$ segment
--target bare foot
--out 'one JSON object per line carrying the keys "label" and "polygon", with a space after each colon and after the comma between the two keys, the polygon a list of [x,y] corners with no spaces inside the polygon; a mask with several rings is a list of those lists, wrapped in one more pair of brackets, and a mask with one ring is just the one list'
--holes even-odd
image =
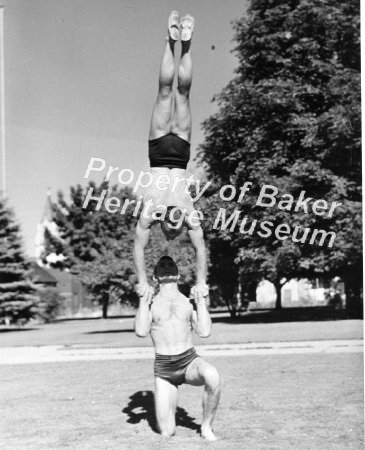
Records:
{"label": "bare foot", "polygon": [[205,439],[209,441],[215,441],[218,439],[214,434],[211,428],[210,427],[206,427],[201,429],[201,436]]}

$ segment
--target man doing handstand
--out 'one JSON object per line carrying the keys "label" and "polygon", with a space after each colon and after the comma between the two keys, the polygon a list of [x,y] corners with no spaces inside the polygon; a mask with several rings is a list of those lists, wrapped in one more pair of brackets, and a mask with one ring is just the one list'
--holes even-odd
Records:
{"label": "man doing handstand", "polygon": [[172,436],[175,432],[175,418],[178,395],[178,386],[185,383],[197,386],[204,385],[203,402],[203,418],[201,426],[201,436],[208,440],[217,440],[211,427],[220,397],[219,375],[216,368],[197,355],[193,346],[192,329],[201,337],[209,337],[211,329],[211,321],[205,299],[201,298],[194,302],[195,307],[190,303],[189,299],[179,292],[177,282],[179,277],[177,265],[169,256],[163,256],[158,262],[154,270],[155,278],[159,284],[159,293],[154,297],[152,302],[146,297],[141,297],[135,320],[135,331],[138,336],[146,337],[150,332],[155,349],[155,409],[158,428],[161,434],[165,436]]}
{"label": "man doing handstand", "polygon": [[[149,285],[146,273],[144,251],[149,239],[150,229],[155,223],[160,223],[163,232],[168,239],[173,239],[181,233],[185,225],[188,229],[188,233],[196,254],[196,285],[194,289],[195,298],[202,298],[208,295],[208,288],[206,284],[206,254],[203,233],[200,223],[201,213],[195,210],[189,190],[189,183],[186,177],[186,169],[190,158],[191,114],[189,102],[189,96],[192,79],[191,41],[194,25],[194,18],[189,15],[182,16],[176,11],[172,11],[169,17],[168,26],[168,35],[164,49],[160,70],[158,95],[153,111],[149,139],[149,154],[151,170],[154,180],[153,184],[149,187],[144,198],[144,205],[136,229],[134,248],[134,259],[138,281],[137,293],[141,296],[152,297],[152,291]],[[178,72],[178,82],[176,92],[172,89],[175,72],[174,48],[181,34],[182,48]]]}

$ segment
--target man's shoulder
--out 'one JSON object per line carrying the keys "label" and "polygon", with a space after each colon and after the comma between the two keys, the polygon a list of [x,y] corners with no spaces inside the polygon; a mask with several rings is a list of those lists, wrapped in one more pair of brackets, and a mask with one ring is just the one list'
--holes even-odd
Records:
{"label": "man's shoulder", "polygon": [[189,298],[184,295],[183,293],[179,292],[179,298],[184,299],[184,301],[189,301]]}
{"label": "man's shoulder", "polygon": [[159,299],[160,297],[161,299],[161,295],[159,291],[157,291],[157,293],[153,296],[152,301],[155,301]]}
{"label": "man's shoulder", "polygon": [[154,303],[158,302],[161,297],[160,293],[158,292],[153,296],[151,304],[155,304]]}
{"label": "man's shoulder", "polygon": [[[163,296],[158,292],[153,298],[151,303],[156,305],[164,303],[165,301],[169,301],[169,299]],[[176,298],[177,301],[182,302],[185,304],[189,304],[191,303],[191,299],[180,292],[179,292]]]}
{"label": "man's shoulder", "polygon": [[180,292],[181,297],[179,298],[183,299],[184,303],[191,308],[191,306],[194,310],[196,309],[195,300],[192,298],[188,297],[181,293]]}
{"label": "man's shoulder", "polygon": [[[155,295],[154,294],[153,300],[159,300],[163,301],[165,298],[167,301],[168,297],[161,295],[161,292],[158,291]],[[184,299],[188,301],[189,299],[189,298],[185,296],[182,292],[179,291],[176,297],[180,299]]]}

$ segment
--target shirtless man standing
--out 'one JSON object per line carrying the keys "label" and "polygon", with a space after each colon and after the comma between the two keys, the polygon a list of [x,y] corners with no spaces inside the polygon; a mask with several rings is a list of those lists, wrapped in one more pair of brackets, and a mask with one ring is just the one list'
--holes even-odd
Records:
{"label": "shirtless man standing", "polygon": [[[160,223],[163,232],[168,240],[173,239],[179,235],[186,225],[196,256],[196,285],[194,289],[195,297],[200,299],[208,295],[208,288],[206,284],[206,254],[203,233],[200,223],[203,215],[195,209],[188,189],[193,177],[186,178],[186,168],[190,158],[191,114],[189,102],[189,95],[192,79],[191,41],[194,25],[194,18],[189,15],[182,16],[176,11],[171,11],[168,22],[168,35],[163,53],[159,76],[159,87],[157,99],[153,111],[150,129],[149,142],[149,156],[153,180],[144,197],[144,205],[136,229],[134,248],[134,259],[138,281],[137,291],[139,296],[147,296],[151,299],[153,292],[148,282],[145,265],[144,251],[149,239],[150,229],[155,223]],[[179,65],[177,90],[173,92],[173,84],[175,72],[174,50],[175,44],[179,39],[181,33],[182,50]]]}
{"label": "shirtless man standing", "polygon": [[202,337],[209,337],[211,328],[211,320],[207,308],[205,298],[200,298],[193,307],[188,298],[180,293],[177,285],[178,277],[178,269],[174,261],[169,256],[163,256],[158,262],[154,270],[155,278],[159,284],[159,293],[154,297],[152,302],[146,297],[141,297],[135,320],[135,331],[138,336],[145,337],[150,333],[155,347],[155,409],[158,428],[162,436],[172,436],[175,432],[175,419],[178,394],[178,386],[185,383],[197,386],[204,385],[203,404],[203,418],[201,428],[201,435],[206,439],[212,441],[217,439],[213,432],[211,427],[219,400],[220,394],[219,375],[216,368],[197,355],[193,346],[192,333],[192,328]]}

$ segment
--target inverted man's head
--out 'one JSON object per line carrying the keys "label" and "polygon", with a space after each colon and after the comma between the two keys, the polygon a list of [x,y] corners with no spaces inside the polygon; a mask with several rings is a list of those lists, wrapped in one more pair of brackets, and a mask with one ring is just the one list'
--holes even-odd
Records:
{"label": "inverted man's head", "polygon": [[159,259],[154,269],[154,276],[159,283],[172,283],[177,282],[179,278],[178,269],[177,265],[171,257],[167,256],[164,256]]}
{"label": "inverted man's head", "polygon": [[174,239],[182,233],[184,224],[184,213],[178,207],[174,206],[170,206],[166,208],[165,220],[161,222],[161,228],[167,239],[171,240]]}

